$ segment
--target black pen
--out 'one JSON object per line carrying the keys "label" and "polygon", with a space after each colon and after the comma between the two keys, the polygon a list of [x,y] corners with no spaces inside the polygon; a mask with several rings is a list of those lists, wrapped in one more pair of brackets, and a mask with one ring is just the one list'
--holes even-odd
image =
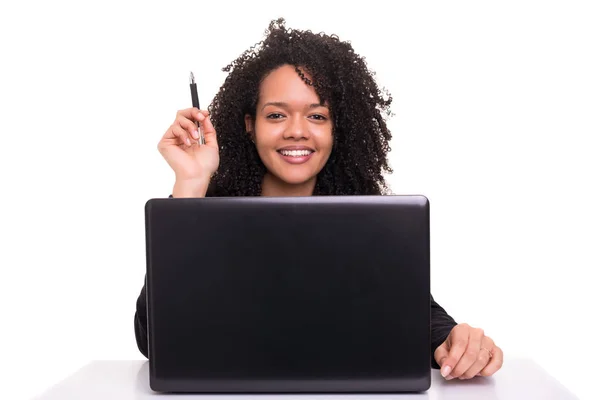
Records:
{"label": "black pen", "polygon": [[[193,72],[190,72],[190,87],[193,107],[200,109],[198,96],[197,89]],[[195,121],[199,135],[199,144],[205,144],[205,140],[203,130],[200,125],[199,121]]]}

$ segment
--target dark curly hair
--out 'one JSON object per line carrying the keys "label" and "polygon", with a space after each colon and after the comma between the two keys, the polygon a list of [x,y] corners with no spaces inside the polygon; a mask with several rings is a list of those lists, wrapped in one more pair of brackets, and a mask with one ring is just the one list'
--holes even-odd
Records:
{"label": "dark curly hair", "polygon": [[[390,115],[391,96],[379,89],[363,58],[356,54],[349,43],[341,41],[336,35],[316,34],[309,31],[286,29],[284,18],[271,21],[263,40],[243,53],[223,70],[229,74],[208,109],[217,134],[220,150],[220,165],[211,181],[211,190],[215,196],[259,196],[264,175],[266,171],[250,135],[246,131],[244,116],[249,113],[255,121],[260,83],[273,70],[286,64],[294,66],[299,75],[307,85],[313,86],[322,103],[329,102],[333,124],[333,147],[331,155],[323,169],[319,172],[313,195],[367,195],[382,194],[389,191],[382,172],[393,172],[387,161],[391,136],[384,117]],[[306,71],[311,79],[305,77],[301,70]]]}

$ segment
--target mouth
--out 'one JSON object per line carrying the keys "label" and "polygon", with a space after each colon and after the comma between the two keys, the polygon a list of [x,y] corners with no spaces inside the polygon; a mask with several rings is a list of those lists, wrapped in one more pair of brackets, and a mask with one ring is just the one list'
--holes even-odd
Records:
{"label": "mouth", "polygon": [[277,150],[277,151],[284,161],[293,164],[301,164],[307,162],[311,158],[315,151],[309,148],[294,148],[296,149],[289,148],[285,148]]}

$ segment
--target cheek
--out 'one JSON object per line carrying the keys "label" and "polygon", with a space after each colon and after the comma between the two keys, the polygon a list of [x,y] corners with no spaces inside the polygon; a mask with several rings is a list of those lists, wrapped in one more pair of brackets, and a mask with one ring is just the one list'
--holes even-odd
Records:
{"label": "cheek", "polygon": [[255,125],[255,133],[256,143],[262,146],[267,146],[276,142],[281,135],[281,128],[276,125],[265,123],[260,123],[260,122]]}
{"label": "cheek", "polygon": [[332,148],[333,144],[333,135],[332,130],[333,129],[329,128],[328,129],[324,129],[320,131],[318,135],[315,135],[315,139],[317,140],[318,144],[322,151],[330,152]]}
{"label": "cheek", "polygon": [[266,164],[270,164],[270,160],[274,158],[273,149],[277,143],[278,136],[272,127],[265,124],[256,123],[254,135],[255,139],[255,145],[260,158]]}

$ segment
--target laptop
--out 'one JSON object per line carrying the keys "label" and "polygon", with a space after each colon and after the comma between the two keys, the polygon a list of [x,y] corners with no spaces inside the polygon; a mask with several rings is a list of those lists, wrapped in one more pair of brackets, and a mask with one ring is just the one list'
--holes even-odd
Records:
{"label": "laptop", "polygon": [[425,196],[388,195],[382,196],[235,197],[149,199],[145,206],[150,389],[158,392],[187,393],[394,393],[427,391],[431,384],[430,311],[430,271],[429,202]]}

